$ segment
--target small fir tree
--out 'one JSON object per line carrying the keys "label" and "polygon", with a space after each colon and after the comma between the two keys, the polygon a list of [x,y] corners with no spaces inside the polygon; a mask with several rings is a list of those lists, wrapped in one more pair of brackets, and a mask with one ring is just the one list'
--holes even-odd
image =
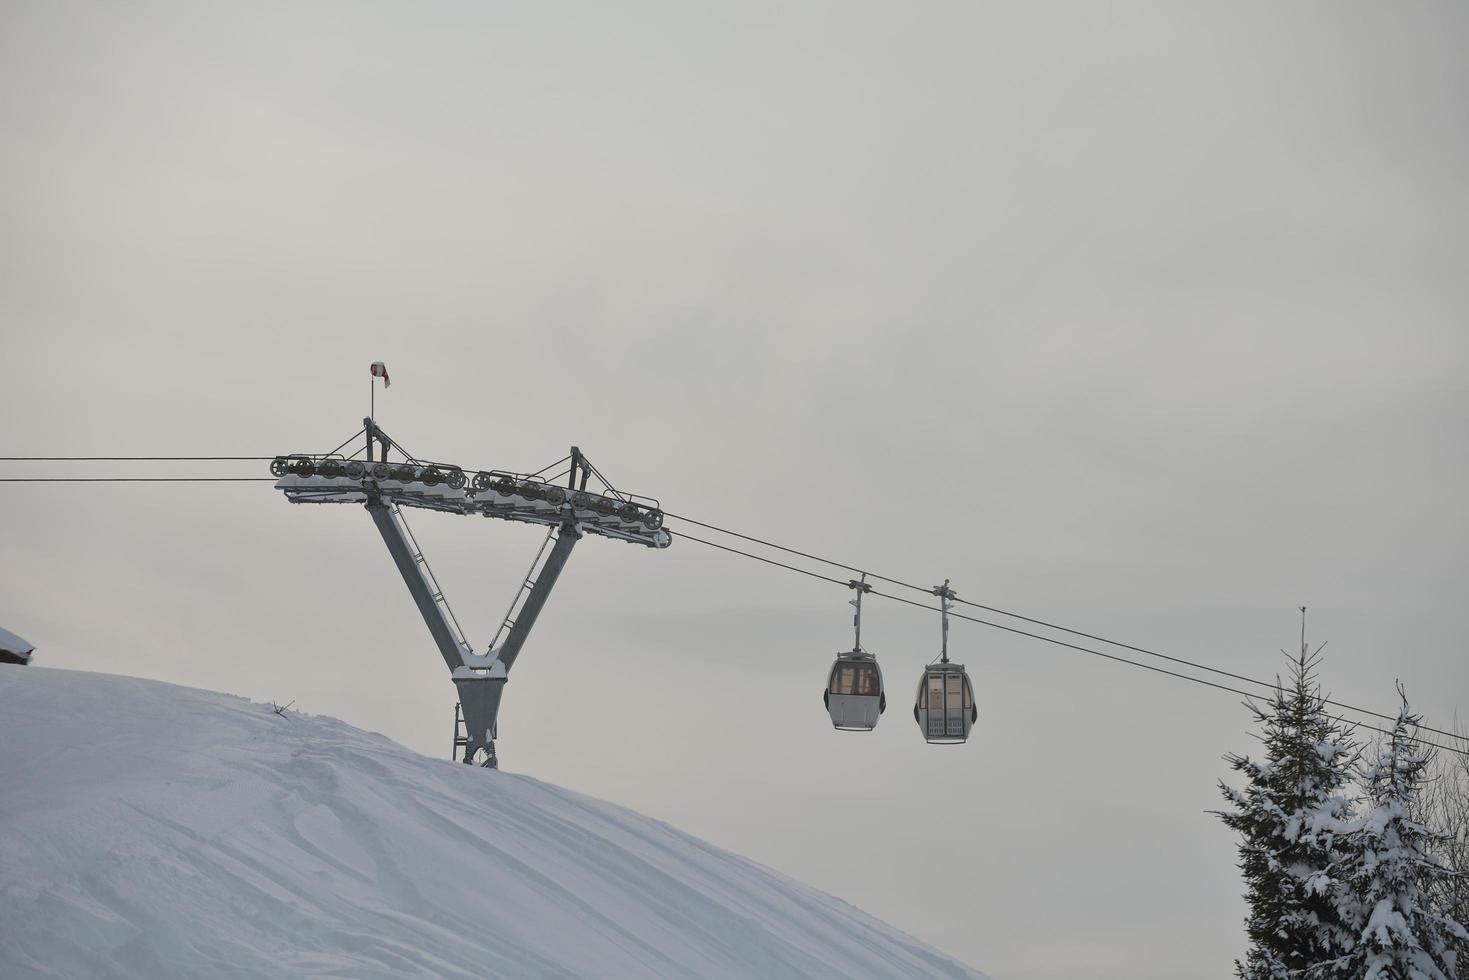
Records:
{"label": "small fir tree", "polygon": [[1445,835],[1412,818],[1419,812],[1432,752],[1418,739],[1421,717],[1412,713],[1401,687],[1402,705],[1393,729],[1363,781],[1368,811],[1350,826],[1343,842],[1345,851],[1334,870],[1333,896],[1339,915],[1353,926],[1358,936],[1353,948],[1325,975],[1367,980],[1456,980],[1456,958],[1450,943],[1469,939],[1462,925],[1433,908],[1430,896],[1434,888],[1459,874],[1444,865],[1437,853]]}
{"label": "small fir tree", "polygon": [[1346,791],[1360,756],[1352,730],[1330,715],[1315,679],[1320,649],[1311,654],[1304,643],[1304,609],[1300,652],[1291,658],[1288,681],[1279,682],[1266,705],[1248,704],[1261,728],[1264,760],[1233,754],[1226,758],[1246,782],[1242,790],[1219,784],[1230,809],[1217,812],[1225,824],[1238,833],[1240,866],[1246,885],[1248,950],[1244,961],[1236,961],[1236,974],[1243,980],[1293,980],[1321,963],[1336,960],[1350,948],[1355,935],[1331,898],[1328,871],[1338,859],[1338,838],[1342,824],[1352,816],[1352,800]]}

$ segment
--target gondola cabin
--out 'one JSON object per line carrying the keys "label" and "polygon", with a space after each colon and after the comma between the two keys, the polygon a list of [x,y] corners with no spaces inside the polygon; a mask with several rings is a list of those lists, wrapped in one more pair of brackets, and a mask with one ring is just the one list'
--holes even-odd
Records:
{"label": "gondola cabin", "polygon": [[914,711],[914,716],[927,742],[934,744],[958,744],[966,741],[977,714],[972,687],[963,665],[944,662],[931,664],[926,669],[919,683]]}
{"label": "gondola cabin", "polygon": [[836,730],[853,731],[870,731],[876,728],[880,715],[885,709],[885,697],[880,669],[875,659],[869,654],[843,653],[833,664],[823,699]]}

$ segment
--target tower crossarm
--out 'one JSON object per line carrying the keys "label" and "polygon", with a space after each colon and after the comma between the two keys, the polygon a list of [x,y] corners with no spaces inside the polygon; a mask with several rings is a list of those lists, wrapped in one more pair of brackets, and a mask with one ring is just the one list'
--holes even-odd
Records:
{"label": "tower crossarm", "polygon": [[618,492],[601,493],[550,483],[536,476],[519,475],[503,471],[477,471],[471,478],[462,469],[446,464],[374,462],[326,456],[293,455],[276,457],[271,468],[278,479],[275,485],[292,503],[364,503],[373,497],[398,506],[556,527],[571,522],[582,532],[657,549],[667,548],[673,537],[662,527],[663,513],[656,500]]}

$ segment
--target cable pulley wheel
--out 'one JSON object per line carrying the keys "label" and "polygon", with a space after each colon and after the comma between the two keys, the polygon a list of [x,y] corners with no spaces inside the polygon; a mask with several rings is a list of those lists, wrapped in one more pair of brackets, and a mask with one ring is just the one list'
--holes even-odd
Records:
{"label": "cable pulley wheel", "polygon": [[270,464],[270,471],[272,475],[278,478],[285,476],[288,471],[288,465],[286,460],[281,457],[276,457]]}
{"label": "cable pulley wheel", "polygon": [[466,476],[462,469],[456,467],[450,469],[447,474],[445,481],[449,487],[456,490],[463,489],[466,483]]}

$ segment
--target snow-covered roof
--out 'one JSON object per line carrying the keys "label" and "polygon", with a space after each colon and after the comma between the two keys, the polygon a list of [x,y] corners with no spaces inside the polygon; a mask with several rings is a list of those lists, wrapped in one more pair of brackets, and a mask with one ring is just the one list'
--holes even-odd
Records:
{"label": "snow-covered roof", "polygon": [[34,646],[15,634],[0,627],[0,652],[8,653],[29,661],[29,656],[34,650]]}

